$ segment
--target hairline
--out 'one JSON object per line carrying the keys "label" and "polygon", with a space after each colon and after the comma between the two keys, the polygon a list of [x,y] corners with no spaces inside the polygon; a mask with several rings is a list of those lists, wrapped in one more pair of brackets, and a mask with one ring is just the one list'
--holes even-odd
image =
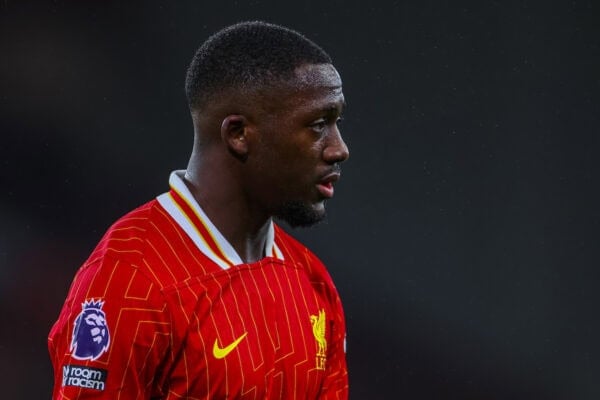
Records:
{"label": "hairline", "polygon": [[336,70],[332,62],[326,62],[322,63],[316,62],[304,61],[295,66],[293,69],[284,73],[279,73],[277,78],[273,75],[269,76],[269,71],[264,75],[250,82],[237,83],[216,88],[214,88],[194,104],[189,104],[189,108],[191,112],[198,112],[202,113],[210,109],[211,104],[217,103],[233,97],[252,97],[255,99],[264,99],[271,93],[283,90],[301,90],[310,86],[309,80],[299,79],[298,73],[299,69],[309,66],[330,66]]}

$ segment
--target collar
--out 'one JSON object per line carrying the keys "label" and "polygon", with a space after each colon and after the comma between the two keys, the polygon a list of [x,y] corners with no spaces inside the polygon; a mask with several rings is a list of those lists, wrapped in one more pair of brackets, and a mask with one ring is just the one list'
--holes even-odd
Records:
{"label": "collar", "polygon": [[[183,180],[185,170],[178,170],[171,173],[169,180],[170,191],[162,194],[156,198],[159,203],[195,244],[201,252],[224,269],[244,263],[233,247],[213,224],[196,201]],[[273,222],[271,220],[267,236],[264,255],[282,260],[285,258],[275,242],[275,231]]]}

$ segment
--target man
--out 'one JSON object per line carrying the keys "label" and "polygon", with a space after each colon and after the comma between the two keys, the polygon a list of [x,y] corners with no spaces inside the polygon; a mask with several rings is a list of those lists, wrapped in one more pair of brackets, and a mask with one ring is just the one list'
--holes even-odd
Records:
{"label": "man", "polygon": [[339,164],[349,157],[337,125],[345,105],[340,78],[325,51],[295,31],[262,22],[237,23],[215,34],[200,47],[188,69],[186,91],[194,125],[194,146],[187,170],[172,172],[169,191],[121,218],[109,230],[76,275],[60,316],[49,335],[49,348],[55,372],[54,398],[150,399],[226,399],[345,399],[348,391],[345,352],[345,324],[339,296],[323,264],[313,254],[271,221],[276,216],[295,226],[312,225],[325,217],[324,202],[334,195],[333,185],[340,176]]}

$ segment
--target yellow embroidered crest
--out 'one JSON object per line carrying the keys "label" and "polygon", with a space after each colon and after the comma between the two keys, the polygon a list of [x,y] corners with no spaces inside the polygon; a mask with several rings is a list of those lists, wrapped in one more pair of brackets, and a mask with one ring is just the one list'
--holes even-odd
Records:
{"label": "yellow embroidered crest", "polygon": [[327,349],[326,332],[326,319],[325,310],[321,309],[318,315],[311,315],[310,319],[312,326],[313,333],[317,342],[318,347],[316,355],[316,368],[321,370],[325,370],[326,356]]}

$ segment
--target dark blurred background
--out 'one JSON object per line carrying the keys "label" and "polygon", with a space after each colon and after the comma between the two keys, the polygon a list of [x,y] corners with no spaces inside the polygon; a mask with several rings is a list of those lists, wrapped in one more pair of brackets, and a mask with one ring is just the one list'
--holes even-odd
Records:
{"label": "dark blurred background", "polygon": [[316,228],[295,233],[326,261],[344,300],[348,323],[348,355],[353,399],[600,399],[600,322],[599,315],[600,163],[596,160],[600,142],[600,4],[594,1],[464,1],[310,2],[246,1],[108,2],[102,1],[33,3],[5,0],[0,2],[0,367],[2,399],[49,399],[53,374],[46,349],[46,335],[57,317],[73,275],[110,224],[121,215],[167,190],[169,171],[185,167],[192,143],[192,128],[183,93],[184,72],[196,48],[210,33],[239,20],[263,19],[299,30],[327,49],[342,75],[348,106],[343,132],[352,154],[329,207],[330,219]]}

